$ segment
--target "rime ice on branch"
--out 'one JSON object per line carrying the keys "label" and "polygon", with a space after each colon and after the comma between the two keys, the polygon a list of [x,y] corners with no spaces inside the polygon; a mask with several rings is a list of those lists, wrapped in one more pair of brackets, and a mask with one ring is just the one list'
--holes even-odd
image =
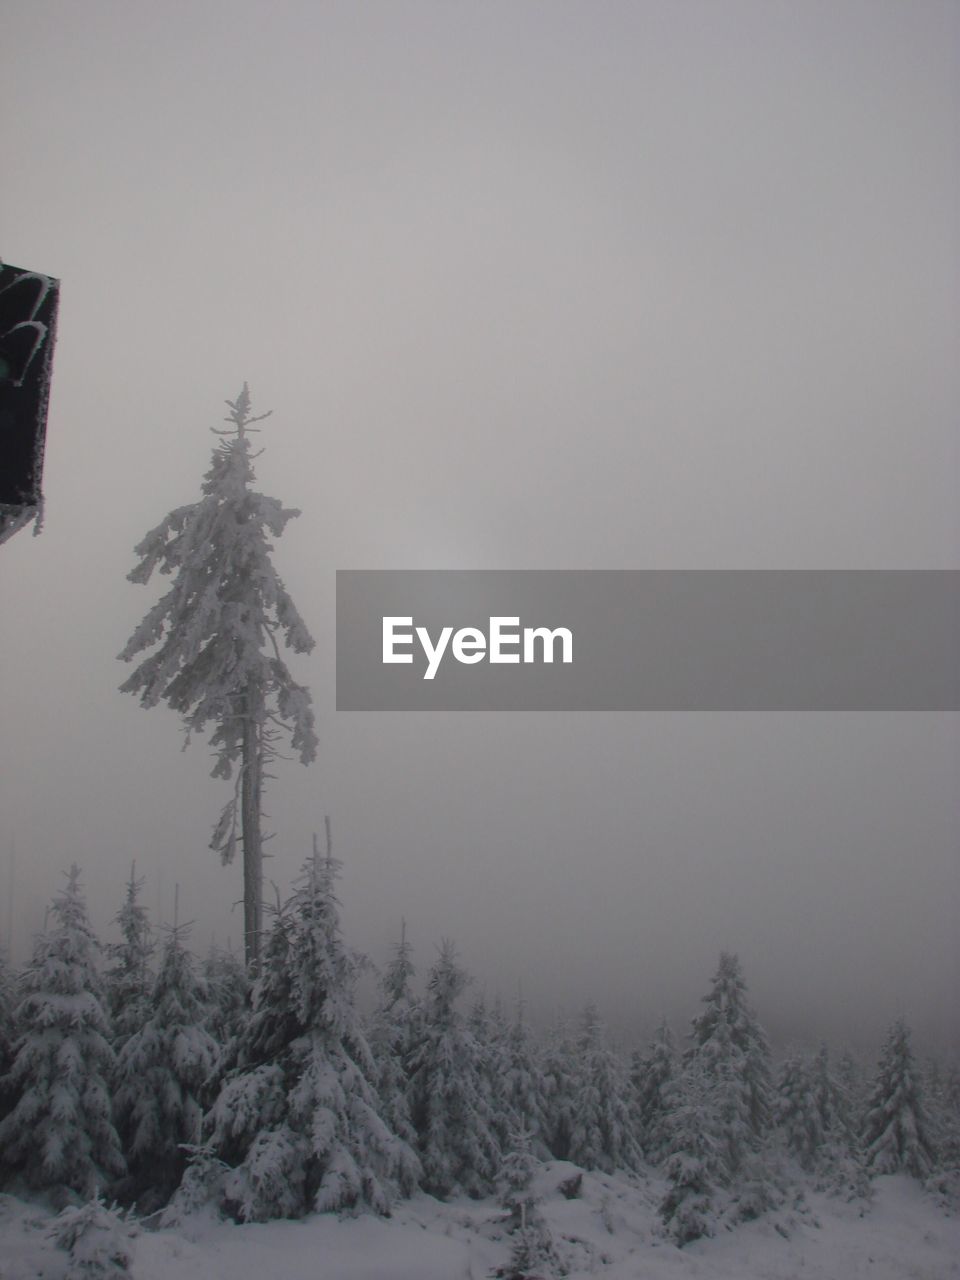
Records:
{"label": "rime ice on branch", "polygon": [[269,414],[253,416],[247,384],[229,406],[228,430],[214,430],[221,437],[204,480],[201,501],[174,510],[134,548],[140,562],[128,579],[146,584],[155,570],[173,576],[172,586],[141,622],[119,656],[126,662],[151,649],[120,689],[139,695],[142,706],[152,707],[162,700],[182,715],[188,736],[215,725],[211,740],[216,758],[212,776],[235,779],[234,795],[222,811],[211,842],[226,864],[233,860],[238,843],[243,847],[245,953],[250,968],[258,963],[262,925],[262,792],[266,766],[274,756],[277,737],[286,737],[304,765],[314,760],[317,744],[309,690],[295,682],[281,656],[280,641],[296,653],[309,653],[315,644],[271,562],[269,536],[280,537],[288,521],[300,513],[254,490],[250,431]]}

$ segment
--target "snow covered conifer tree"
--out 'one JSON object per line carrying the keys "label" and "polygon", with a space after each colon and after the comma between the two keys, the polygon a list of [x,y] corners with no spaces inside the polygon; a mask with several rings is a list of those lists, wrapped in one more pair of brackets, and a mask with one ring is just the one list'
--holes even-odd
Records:
{"label": "snow covered conifer tree", "polygon": [[490,1117],[491,1128],[500,1149],[508,1139],[509,1125],[505,1095],[506,1030],[499,1005],[492,1014],[488,1009],[484,994],[480,993],[472,1004],[466,1025],[477,1048],[477,1067],[478,1081],[484,1102],[484,1107]]}
{"label": "snow covered conifer tree", "polygon": [[960,1071],[956,1063],[944,1064],[931,1058],[922,1074],[921,1080],[929,1126],[928,1135],[938,1157],[938,1164],[944,1171],[951,1170],[960,1175]]}
{"label": "snow covered conifer tree", "polygon": [[539,1157],[547,1157],[549,1150],[548,1142],[549,1130],[547,1099],[547,1085],[544,1075],[540,1052],[532,1039],[525,1021],[523,1000],[518,1000],[514,1021],[507,1035],[503,1064],[504,1084],[503,1098],[507,1119],[514,1129],[521,1127],[530,1132],[532,1152]]}
{"label": "snow covered conifer tree", "polygon": [[574,1120],[576,1073],[575,1050],[569,1025],[565,1018],[559,1017],[552,1029],[546,1045],[543,1058],[546,1110],[546,1141],[549,1150],[555,1159],[566,1160],[570,1155],[571,1136]]}
{"label": "snow covered conifer tree", "polygon": [[9,1086],[5,1078],[13,1062],[16,1037],[14,1012],[16,1001],[14,982],[5,952],[0,949],[0,1120],[5,1116],[12,1102]]}
{"label": "snow covered conifer tree", "polygon": [[707,1041],[700,1048],[694,1056],[712,1084],[712,1096],[719,1124],[718,1136],[723,1148],[725,1162],[730,1172],[735,1173],[741,1169],[749,1153],[757,1146],[757,1136],[751,1125],[751,1096],[746,1057],[733,1038],[729,1025],[721,1020]]}
{"label": "snow covered conifer tree", "polygon": [[806,1053],[795,1052],[786,1059],[779,1073],[777,1112],[787,1146],[797,1157],[802,1167],[808,1170],[812,1168],[817,1154],[824,1141],[824,1126],[812,1089],[812,1066]]}
{"label": "snow covered conifer tree", "polygon": [[665,1154],[666,1136],[663,1125],[666,1108],[665,1092],[680,1070],[675,1040],[667,1022],[662,1020],[645,1055],[638,1053],[634,1056],[631,1077],[633,1086],[637,1137],[648,1160],[656,1162]]}
{"label": "snow covered conifer tree", "polygon": [[455,1005],[468,982],[467,974],[457,963],[455,947],[448,939],[443,941],[438,959],[430,972],[421,1041],[412,1054],[409,1065],[411,1114],[418,1135],[425,1190],[442,1198],[459,1189],[477,1197],[487,1193],[494,1182],[500,1154],[480,1080],[479,1050]]}
{"label": "snow covered conifer tree", "polygon": [[239,1032],[247,1011],[250,988],[250,982],[243,965],[234,953],[213,944],[204,962],[203,975],[207,985],[209,996],[207,1026],[213,1036],[221,1045],[226,1046]]}
{"label": "snow covered conifer tree", "polygon": [[940,1133],[937,1146],[942,1164],[946,1167],[960,1170],[960,1066],[953,1062],[946,1071],[939,1100],[940,1114]]}
{"label": "snow covered conifer tree", "polygon": [[825,1133],[829,1140],[831,1136],[844,1140],[850,1145],[855,1144],[855,1126],[846,1094],[838,1074],[833,1070],[827,1045],[822,1042],[811,1065],[811,1087]]}
{"label": "snow covered conifer tree", "polygon": [[869,1088],[868,1072],[863,1061],[848,1048],[844,1048],[839,1055],[836,1073],[836,1078],[842,1094],[845,1114],[854,1129],[859,1133],[862,1128],[862,1123],[866,1108]]}
{"label": "snow covered conifer tree", "polygon": [[130,1275],[134,1254],[130,1227],[120,1213],[108,1207],[97,1197],[82,1206],[65,1208],[52,1223],[49,1232],[57,1247],[67,1252],[70,1259],[64,1280],[121,1280]]}
{"label": "snow covered conifer tree", "polygon": [[171,929],[163,948],[161,964],[151,994],[149,1019],[126,1040],[118,1055],[114,1104],[118,1129],[123,1139],[132,1180],[131,1195],[138,1198],[149,1189],[164,1203],[177,1186],[187,1163],[180,1144],[196,1144],[200,1136],[203,1087],[216,1068],[219,1047],[203,1025],[207,1014],[207,987],[194,971],[193,959],[182,943],[185,928]]}
{"label": "snow covered conifer tree", "polygon": [[326,858],[321,859],[316,844],[296,898],[295,944],[291,952],[294,999],[304,1034],[293,1046],[297,1078],[288,1097],[290,1127],[306,1139],[308,1155],[306,1186],[314,1208],[320,1211],[367,1206],[386,1214],[399,1186],[410,1191],[416,1182],[420,1167],[408,1145],[383,1122],[375,1087],[376,1069],[353,998],[357,965],[341,940],[335,884],[340,864],[331,854],[328,822]]}
{"label": "snow covered conifer tree", "polygon": [[540,1164],[532,1150],[532,1131],[521,1126],[511,1130],[497,1181],[500,1202],[510,1213],[509,1229],[514,1238],[507,1273],[508,1280],[521,1280],[534,1269],[544,1266],[557,1267],[559,1262],[556,1249],[542,1213],[533,1182]]}
{"label": "snow covered conifer tree", "polygon": [[509,1144],[503,1157],[497,1181],[500,1203],[510,1211],[515,1225],[521,1225],[524,1209],[529,1209],[535,1203],[531,1187],[539,1163],[532,1150],[532,1132],[522,1126],[511,1130]]}
{"label": "snow covered conifer tree", "polygon": [[782,1066],[778,1084],[778,1115],[788,1147],[794,1152],[803,1168],[809,1171],[826,1160],[835,1164],[842,1151],[849,1159],[854,1149],[854,1136],[847,1117],[843,1092],[830,1066],[827,1045],[822,1045],[814,1057],[804,1053],[794,1053]]}
{"label": "snow covered conifer tree", "polygon": [[112,1122],[109,1085],[115,1059],[109,1043],[110,1029],[96,966],[98,943],[89,924],[76,864],[69,871],[67,888],[52,903],[53,928],[36,939],[32,960],[23,977],[23,997],[17,1012],[21,1034],[8,1080],[18,1101],[0,1124],[0,1150],[8,1170],[21,1173],[32,1188],[66,1186],[88,1198],[111,1178],[121,1176],[125,1168],[117,1133]]}
{"label": "snow covered conifer tree", "polygon": [[412,948],[406,936],[406,921],[401,918],[401,933],[399,942],[395,946],[393,955],[382,977],[381,988],[383,995],[383,1007],[394,1008],[398,1006],[412,1006],[415,1002],[410,989],[411,981],[416,971],[412,959]]}
{"label": "snow covered conifer tree", "polygon": [[251,1014],[242,1022],[237,1043],[237,1063],[241,1068],[248,1069],[266,1063],[286,1060],[291,1045],[303,1028],[296,1012],[291,963],[296,924],[292,900],[279,907],[274,916],[274,922],[268,934],[260,973],[251,990]]}
{"label": "snow covered conifer tree", "polygon": [[640,1161],[640,1152],[635,1139],[627,1098],[626,1076],[621,1063],[606,1043],[603,1029],[596,1006],[591,1001],[584,1010],[581,1021],[573,1091],[573,1117],[571,1130],[569,1159],[587,1169],[601,1169],[609,1173],[619,1169],[635,1169]]}
{"label": "snow covered conifer tree", "polygon": [[871,1174],[887,1174],[902,1170],[919,1179],[927,1177],[933,1168],[935,1157],[923,1100],[919,1075],[911,1048],[909,1031],[902,1019],[895,1022],[883,1047],[864,1122],[863,1139],[868,1169]]}
{"label": "snow covered conifer tree", "polygon": [[222,439],[214,451],[200,501],[174,510],[134,548],[140,564],[128,575],[132,582],[147,583],[155,570],[173,576],[172,586],[140,623],[119,656],[127,662],[152,649],[121,687],[150,708],[162,700],[182,716],[189,736],[215,724],[211,740],[216,758],[212,776],[235,780],[234,794],[220,815],[211,844],[226,864],[232,861],[239,841],[243,848],[245,956],[250,968],[258,962],[262,921],[262,793],[266,763],[274,757],[273,742],[281,730],[304,765],[314,759],[317,745],[309,691],[295,682],[281,656],[279,640],[296,653],[307,653],[315,646],[313,640],[271,562],[269,536],[280,537],[296,510],[283,508],[279,501],[254,491],[250,434],[267,415],[253,416],[246,383],[235,401],[228,401],[228,430],[214,430]]}
{"label": "snow covered conifer tree", "polygon": [[[252,1008],[225,1054],[227,1071],[213,1105],[203,1121],[208,1144],[196,1150],[181,1189],[186,1203],[201,1202],[212,1189],[225,1198],[225,1182],[218,1171],[228,1171],[227,1181],[236,1189],[231,1206],[239,1216],[264,1220],[271,1217],[298,1216],[306,1210],[301,1157],[296,1173],[293,1169],[293,1138],[285,1128],[286,1093],[292,1076],[292,1044],[303,1031],[295,1006],[290,963],[295,921],[289,904],[278,910],[264,947],[260,973],[251,991]],[[275,1146],[275,1173],[264,1156],[267,1145]],[[249,1161],[253,1168],[240,1174],[229,1172]],[[291,1157],[285,1168],[284,1151]]]}
{"label": "snow covered conifer tree", "polygon": [[322,860],[315,844],[289,908],[278,917],[264,956],[263,975],[254,992],[254,1010],[238,1047],[238,1066],[225,1083],[210,1114],[210,1151],[232,1166],[224,1183],[225,1198],[242,1221],[301,1215],[306,1212],[370,1207],[385,1214],[398,1187],[413,1187],[420,1169],[413,1153],[381,1118],[375,1086],[375,1067],[353,1000],[356,963],[342,942],[335,888],[338,864],[329,851]]}
{"label": "snow covered conifer tree", "polygon": [[112,963],[105,974],[105,985],[116,1045],[121,1045],[146,1022],[152,981],[150,963],[153,952],[152,934],[146,909],[140,905],[138,899],[145,880],[136,878],[134,863],[131,869],[124,902],[114,920],[120,927],[122,942],[107,945],[104,949]]}
{"label": "snow covered conifer tree", "polygon": [[697,1057],[692,1057],[664,1089],[664,1124],[667,1137],[667,1156],[662,1168],[671,1185],[660,1207],[661,1217],[667,1230],[679,1246],[713,1233],[716,1219],[713,1194],[717,1179],[723,1180],[727,1174],[721,1145],[717,1138],[719,1124],[714,1097],[716,1085]]}
{"label": "snow covered conifer tree", "polygon": [[[411,957],[411,948],[406,936],[406,925],[402,920],[400,940],[381,981],[382,1000],[374,1016],[369,1045],[374,1057],[381,1115],[392,1131],[415,1150],[417,1140],[410,1113],[406,1065],[417,1041],[422,1020],[422,1010],[410,990],[410,981],[415,972]],[[400,1187],[403,1194],[408,1194],[415,1189],[412,1185]]]}
{"label": "snow covered conifer tree", "polygon": [[770,1056],[767,1038],[747,1000],[746,987],[737,955],[723,951],[709,993],[702,999],[706,1009],[693,1020],[692,1038],[694,1043],[689,1053],[701,1056],[704,1065],[726,1089],[730,1126],[742,1125],[742,1133],[730,1131],[735,1168],[746,1146],[755,1145],[767,1130],[771,1121],[773,1096],[770,1075]]}

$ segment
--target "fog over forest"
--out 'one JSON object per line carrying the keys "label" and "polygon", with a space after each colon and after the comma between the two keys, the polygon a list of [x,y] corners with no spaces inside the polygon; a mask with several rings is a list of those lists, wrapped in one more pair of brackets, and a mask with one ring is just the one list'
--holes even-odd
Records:
{"label": "fog over forest", "polygon": [[338,713],[335,708],[334,577],[337,568],[955,569],[960,541],[959,10],[938,2],[775,5],[750,0],[629,3],[219,3],[140,5],[38,1],[6,7],[0,129],[4,165],[3,261],[60,278],[62,298],[47,442],[44,526],[0,546],[0,890],[0,942],[22,961],[70,862],[81,864],[94,927],[107,939],[134,858],[153,921],[194,920],[191,946],[242,945],[241,872],[207,847],[229,785],[210,778],[210,748],[198,738],[185,750],[178,716],[118,692],[130,669],[116,657],[166,582],[129,583],[136,543],[172,509],[197,500],[226,406],[248,380],[256,412],[273,411],[258,438],[257,488],[303,511],[275,543],[274,562],[318,644],[290,667],[313,694],[320,745],[314,765],[278,760],[266,794],[269,880],[284,894],[330,815],[347,943],[383,965],[404,921],[421,980],[448,936],[487,1000],[524,998],[540,1025],[593,999],[623,1046],[647,1037],[663,1013],[684,1033],[724,949],[738,953],[753,1002],[776,1047],[823,1036],[873,1055],[893,1018],[908,1019],[920,1054],[957,1052],[960,722],[956,713]]}

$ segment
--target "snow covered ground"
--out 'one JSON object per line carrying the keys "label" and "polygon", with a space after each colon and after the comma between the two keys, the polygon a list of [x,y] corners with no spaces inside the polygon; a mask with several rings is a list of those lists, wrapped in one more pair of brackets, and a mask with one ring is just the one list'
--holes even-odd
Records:
{"label": "snow covered ground", "polygon": [[[584,1173],[578,1197],[566,1199],[558,1184],[578,1170],[555,1161],[540,1172],[544,1216],[574,1280],[603,1275],[608,1280],[872,1280],[945,1280],[960,1276],[960,1217],[946,1214],[916,1182],[900,1174],[878,1178],[872,1203],[845,1203],[810,1191],[795,1203],[680,1250],[661,1236],[656,1206],[664,1187],[659,1180]],[[475,1280],[495,1276],[510,1255],[502,1211],[491,1201],[456,1200],[445,1204],[422,1195],[399,1206],[389,1221],[368,1215],[348,1220],[322,1214],[306,1220],[239,1226],[197,1216],[175,1229],[139,1230],[134,1241],[133,1280],[349,1280]],[[64,1280],[69,1260],[47,1239],[51,1213],[5,1195],[0,1198],[0,1280]]]}

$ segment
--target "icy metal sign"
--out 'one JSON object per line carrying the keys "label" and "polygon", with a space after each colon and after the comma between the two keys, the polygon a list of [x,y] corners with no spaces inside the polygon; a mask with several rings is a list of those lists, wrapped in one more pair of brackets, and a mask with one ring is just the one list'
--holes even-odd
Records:
{"label": "icy metal sign", "polygon": [[43,274],[0,263],[0,542],[38,513],[41,501],[42,468],[60,282]]}

